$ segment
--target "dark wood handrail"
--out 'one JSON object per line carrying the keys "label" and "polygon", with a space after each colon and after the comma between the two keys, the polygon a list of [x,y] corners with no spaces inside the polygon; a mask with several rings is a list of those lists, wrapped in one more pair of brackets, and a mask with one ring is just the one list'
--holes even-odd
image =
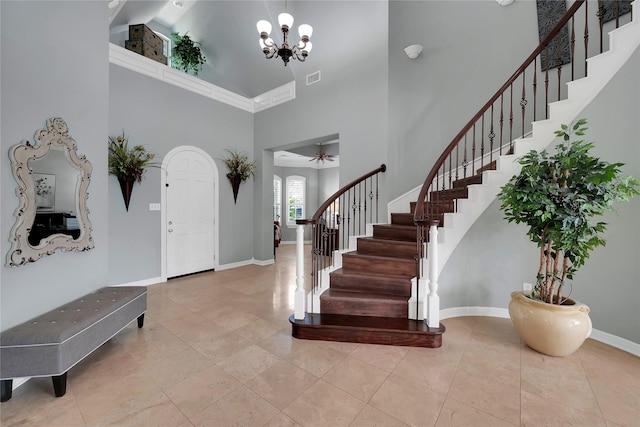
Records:
{"label": "dark wood handrail", "polygon": [[386,172],[386,165],[382,164],[380,167],[352,181],[339,190],[331,196],[320,206],[311,219],[306,219],[296,220],[296,224],[303,225],[311,224],[315,224],[321,216],[339,197],[345,193],[350,189],[369,178],[381,172]]}
{"label": "dark wood handrail", "polygon": [[447,158],[451,155],[465,135],[471,130],[476,123],[507,90],[543,51],[560,32],[586,0],[575,0],[573,4],[538,46],[527,58],[523,63],[489,100],[472,118],[455,137],[440,156],[427,176],[421,189],[414,212],[414,219],[416,223],[423,224],[427,219],[425,216],[425,208],[426,197],[430,187]]}

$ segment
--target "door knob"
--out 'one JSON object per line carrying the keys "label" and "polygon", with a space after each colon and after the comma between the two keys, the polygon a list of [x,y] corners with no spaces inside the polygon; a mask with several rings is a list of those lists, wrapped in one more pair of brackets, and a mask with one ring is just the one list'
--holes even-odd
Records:
{"label": "door knob", "polygon": [[174,231],[171,229],[168,230],[169,234],[170,233]]}

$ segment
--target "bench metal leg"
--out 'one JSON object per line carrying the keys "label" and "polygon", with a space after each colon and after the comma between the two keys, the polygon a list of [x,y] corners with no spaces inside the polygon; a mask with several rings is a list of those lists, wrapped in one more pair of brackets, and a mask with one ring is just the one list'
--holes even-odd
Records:
{"label": "bench metal leg", "polygon": [[67,372],[65,372],[65,373],[59,376],[52,376],[52,380],[54,388],[55,396],[59,397],[63,396],[66,392],[67,376]]}
{"label": "bench metal leg", "polygon": [[11,399],[12,395],[12,384],[13,380],[12,379],[9,379],[5,380],[1,380],[1,393],[0,402],[5,402]]}
{"label": "bench metal leg", "polygon": [[143,313],[137,318],[138,328],[142,328],[144,323],[144,316],[145,314]]}

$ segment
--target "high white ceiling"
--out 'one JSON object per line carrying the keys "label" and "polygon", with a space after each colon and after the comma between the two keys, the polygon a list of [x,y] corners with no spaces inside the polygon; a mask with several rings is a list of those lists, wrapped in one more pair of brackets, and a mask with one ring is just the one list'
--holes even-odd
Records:
{"label": "high white ceiling", "polygon": [[[317,71],[322,71],[322,80],[318,85],[339,81],[341,76],[364,52],[364,47],[375,48],[376,37],[384,38],[382,46],[386,45],[386,34],[372,34],[358,1],[339,1],[213,0],[114,0],[110,3],[111,13],[110,36],[119,35],[121,40],[125,40],[129,25],[144,23],[153,28],[166,28],[168,32],[176,31],[182,34],[188,32],[192,39],[199,42],[207,61],[198,75],[201,79],[246,97],[252,98],[292,81],[298,76],[304,81],[304,77]],[[259,35],[256,28],[256,22],[261,19],[269,20],[274,28],[270,36],[278,43],[282,42],[282,35],[277,23],[277,15],[285,11],[294,16],[294,27],[291,32],[290,45],[299,41],[297,27],[304,23],[312,25],[314,29],[312,37],[313,49],[304,64],[292,59],[286,67],[280,58],[266,59],[259,46]],[[286,151],[307,157],[309,153],[295,153],[291,150]],[[310,147],[313,156],[317,147]],[[180,3],[183,7],[176,7],[173,3]]]}
{"label": "high white ceiling", "polygon": [[331,42],[326,39],[333,29],[322,25],[323,19],[317,13],[316,2],[301,2],[287,1],[286,10],[294,16],[294,28],[291,32],[290,46],[299,40],[297,26],[306,22],[314,27],[312,38],[314,48],[305,64],[292,60],[286,68],[281,58],[266,60],[259,46],[259,35],[256,28],[256,22],[261,19],[269,20],[274,26],[271,36],[278,43],[282,43],[282,34],[277,24],[277,15],[285,10],[285,1],[263,0],[201,0],[197,1],[183,0],[170,1],[164,0],[115,0],[111,5],[115,14],[110,26],[111,35],[128,31],[128,25],[144,23],[153,28],[157,23],[172,31],[176,31],[182,34],[187,32],[193,40],[198,41],[207,60],[198,77],[204,80],[249,98],[254,97],[294,80],[294,73],[300,72],[302,65],[314,64],[312,69],[304,67],[305,73],[317,71],[322,61],[323,52],[327,52]]}

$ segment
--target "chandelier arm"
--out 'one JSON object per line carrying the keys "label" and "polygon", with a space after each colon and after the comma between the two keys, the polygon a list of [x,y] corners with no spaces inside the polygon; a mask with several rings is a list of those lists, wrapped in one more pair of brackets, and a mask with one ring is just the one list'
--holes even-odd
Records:
{"label": "chandelier arm", "polygon": [[267,43],[268,37],[265,35],[261,37],[263,40],[264,45],[269,48],[275,47],[278,48],[274,40],[271,44],[269,44]]}
{"label": "chandelier arm", "polygon": [[292,58],[296,59],[301,62],[303,62],[306,60],[306,56],[308,56],[301,53],[300,53],[296,50],[292,50]]}

